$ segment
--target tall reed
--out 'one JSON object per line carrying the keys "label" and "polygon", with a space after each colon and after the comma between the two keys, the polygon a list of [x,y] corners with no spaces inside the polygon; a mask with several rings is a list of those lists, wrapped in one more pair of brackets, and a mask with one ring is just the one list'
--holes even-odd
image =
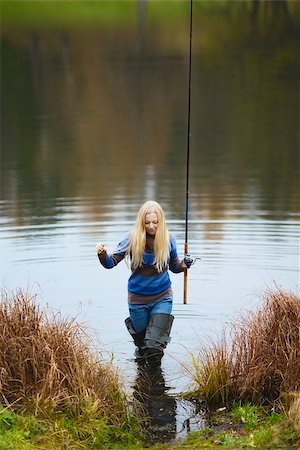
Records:
{"label": "tall reed", "polygon": [[105,415],[111,417],[114,423],[122,419],[126,411],[126,403],[118,373],[111,365],[104,362],[96,351],[92,351],[91,342],[85,330],[73,320],[63,320],[60,314],[53,314],[41,309],[37,304],[36,297],[20,290],[15,293],[2,295],[0,306],[0,395],[2,405],[14,405],[25,410],[29,409],[65,412],[74,416],[87,414],[93,416]]}
{"label": "tall reed", "polygon": [[233,380],[231,384],[231,390],[241,398],[272,401],[277,400],[283,393],[300,388],[300,298],[293,294],[277,290],[276,292],[269,291],[265,294],[263,308],[254,313],[250,313],[242,318],[240,322],[232,326],[233,333],[232,346],[232,370]]}
{"label": "tall reed", "polygon": [[300,298],[294,294],[277,289],[274,291],[269,290],[264,294],[262,307],[256,311],[242,314],[238,322],[229,324],[229,330],[225,329],[221,341],[217,344],[205,346],[200,350],[198,358],[193,357],[194,367],[192,374],[195,384],[195,390],[212,406],[217,406],[233,401],[253,401],[263,403],[272,403],[291,391],[298,391],[300,387]]}

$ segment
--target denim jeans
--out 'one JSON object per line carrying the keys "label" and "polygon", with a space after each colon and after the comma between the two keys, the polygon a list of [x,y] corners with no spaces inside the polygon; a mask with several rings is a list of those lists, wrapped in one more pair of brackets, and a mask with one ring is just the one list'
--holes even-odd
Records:
{"label": "denim jeans", "polygon": [[149,322],[151,315],[161,313],[167,314],[171,314],[172,310],[172,306],[173,298],[169,296],[153,303],[147,304],[129,304],[129,311],[132,324],[135,331],[138,332],[146,328]]}

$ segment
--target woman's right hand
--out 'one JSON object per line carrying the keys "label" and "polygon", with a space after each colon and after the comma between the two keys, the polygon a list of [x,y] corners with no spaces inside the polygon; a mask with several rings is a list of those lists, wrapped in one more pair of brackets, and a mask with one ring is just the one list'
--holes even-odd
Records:
{"label": "woman's right hand", "polygon": [[96,247],[97,253],[100,254],[106,252],[106,248],[104,244],[101,242],[97,244]]}

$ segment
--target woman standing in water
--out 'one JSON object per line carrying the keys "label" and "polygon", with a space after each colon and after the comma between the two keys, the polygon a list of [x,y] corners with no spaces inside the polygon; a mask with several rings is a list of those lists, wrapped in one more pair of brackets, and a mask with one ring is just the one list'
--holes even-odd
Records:
{"label": "woman standing in water", "polygon": [[159,362],[170,339],[170,332],[174,318],[171,314],[172,310],[173,296],[168,270],[177,273],[183,272],[189,265],[178,259],[175,237],[169,233],[166,225],[164,212],[161,206],[155,201],[148,201],[141,206],[134,227],[131,233],[118,244],[117,248],[112,254],[108,254],[104,244],[100,243],[96,246],[98,257],[101,264],[108,269],[112,268],[125,258],[129,261],[132,273],[128,281],[128,302],[130,316],[124,321],[137,347],[135,354],[139,361]]}

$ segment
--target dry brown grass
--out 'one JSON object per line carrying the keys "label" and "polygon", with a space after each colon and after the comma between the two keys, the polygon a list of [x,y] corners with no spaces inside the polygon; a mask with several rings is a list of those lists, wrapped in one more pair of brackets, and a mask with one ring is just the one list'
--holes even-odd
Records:
{"label": "dry brown grass", "polygon": [[300,298],[291,293],[287,293],[278,290],[275,292],[269,291],[265,294],[263,307],[255,313],[251,313],[241,319],[240,323],[233,325],[231,363],[233,380],[231,384],[231,390],[243,399],[275,401],[285,392],[299,389],[300,385]]}
{"label": "dry brown grass", "polygon": [[[272,403],[291,391],[299,391],[300,385],[300,298],[294,294],[277,289],[276,291],[267,291],[264,296],[262,308],[255,312],[246,314],[236,323],[230,324],[230,338],[223,337],[220,343],[200,351],[200,355],[194,375],[198,392],[210,405],[236,401],[251,401],[263,403]],[[217,383],[210,383],[210,380],[218,380]]]}
{"label": "dry brown grass", "polygon": [[103,414],[116,418],[123,414],[126,408],[118,374],[112,366],[103,362],[99,354],[91,351],[91,342],[83,328],[73,320],[63,320],[59,314],[55,315],[47,313],[37,305],[35,296],[31,296],[23,291],[19,291],[10,295],[4,294],[0,304],[0,386],[1,404],[6,405],[14,405],[25,410],[32,409],[36,411],[63,411],[76,416],[82,414],[96,415]]}
{"label": "dry brown grass", "polygon": [[225,344],[226,342],[224,336],[220,344],[216,344],[213,342],[200,349],[197,359],[192,355],[193,368],[191,372],[198,391],[201,397],[205,399],[211,405],[218,405],[226,403],[229,394],[228,390],[229,386],[228,380],[230,379],[229,355],[228,350]]}

